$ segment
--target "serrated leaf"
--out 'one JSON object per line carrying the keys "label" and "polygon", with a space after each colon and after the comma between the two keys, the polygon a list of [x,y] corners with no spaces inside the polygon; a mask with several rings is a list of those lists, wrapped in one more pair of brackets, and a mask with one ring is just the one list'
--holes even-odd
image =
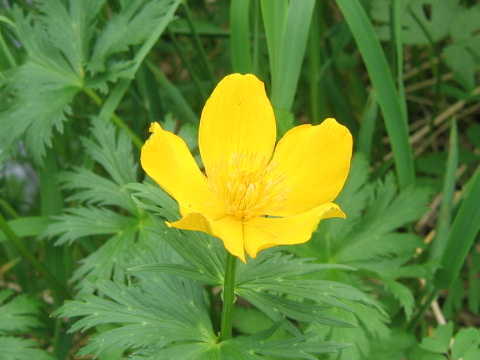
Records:
{"label": "serrated leaf", "polygon": [[38,316],[41,312],[41,303],[37,300],[26,295],[21,295],[14,297],[14,292],[11,290],[1,290],[0,295],[0,360],[53,360],[44,350],[34,348],[39,345],[32,339],[10,336],[14,334],[25,333],[30,333],[32,329],[41,326]]}
{"label": "serrated leaf", "polygon": [[51,238],[58,237],[55,244],[60,245],[67,242],[71,243],[81,238],[94,235],[100,235],[121,234],[125,228],[127,229],[138,226],[138,220],[120,215],[116,212],[104,208],[84,207],[66,209],[64,214],[54,218],[58,221],[49,226],[43,234],[43,236]]}
{"label": "serrated leaf", "polygon": [[446,325],[439,325],[434,331],[434,337],[432,338],[427,337],[422,340],[420,347],[426,350],[434,353],[445,354],[447,353],[450,345],[450,341],[453,336],[453,326],[454,326],[453,322],[450,322]]}
{"label": "serrated leaf", "polygon": [[147,2],[140,0],[132,0],[134,1],[123,2],[121,11],[107,23],[106,27],[99,36],[93,49],[93,53],[87,66],[88,71],[93,74],[105,70],[109,59],[111,55],[127,51],[129,46],[141,43],[150,35],[151,31],[162,17],[169,11],[174,2],[173,0],[155,0]]}
{"label": "serrated leaf", "polygon": [[386,290],[390,292],[393,296],[395,298],[399,301],[400,305],[404,308],[407,320],[411,318],[414,308],[415,304],[415,300],[411,291],[404,285],[394,280],[390,279],[384,279],[383,284]]}
{"label": "serrated leaf", "polygon": [[[102,280],[95,283],[95,288],[103,294],[104,298],[93,295],[84,296],[82,301],[69,301],[55,314],[59,316],[84,317],[73,325],[71,331],[86,330],[101,324],[117,324],[122,326],[104,332],[95,336],[81,352],[82,355],[92,353],[98,355],[112,347],[122,347],[136,349],[148,346],[161,348],[177,342],[188,342],[214,343],[215,338],[204,300],[202,285],[188,280],[181,280],[177,277],[168,274],[147,272],[139,274],[135,284],[126,285],[117,281]],[[139,245],[131,251],[130,265],[135,266],[140,266],[157,262],[168,263],[177,258],[165,244],[160,242],[150,242],[155,245]]]}
{"label": "serrated leaf", "polygon": [[30,298],[25,295],[21,295],[13,298],[14,292],[11,290],[4,290],[0,292],[0,317],[2,320],[0,323],[0,335],[16,332],[26,332],[40,325],[40,321],[35,317],[40,314],[40,302],[35,299]]}
{"label": "serrated leaf", "polygon": [[[321,273],[323,279],[341,281],[361,288],[363,282],[366,289],[371,287],[359,275],[364,274],[385,282],[385,287],[400,303],[409,315],[412,311],[414,303],[412,291],[398,282],[400,277],[420,277],[431,278],[432,274],[424,267],[416,264],[406,265],[418,249],[424,246],[422,239],[414,234],[397,230],[418,219],[427,209],[429,190],[414,188],[408,188],[398,193],[394,178],[390,173],[384,181],[368,182],[369,166],[365,158],[356,155],[353,159],[350,173],[343,190],[336,200],[348,217],[346,221],[341,219],[331,219],[321,223],[317,231],[309,242],[289,249],[301,256],[317,257],[317,263],[336,263],[348,265],[358,270],[360,274],[347,274],[342,269]],[[356,309],[356,314],[335,309],[331,315],[358,325],[359,329],[333,328],[330,334],[324,334],[327,339],[337,342],[352,342],[355,346],[340,352],[338,359],[356,360],[364,356],[368,357],[370,338],[376,339],[386,337],[389,331],[385,324],[386,317],[375,311],[359,306],[355,303],[348,303],[349,311]]]}
{"label": "serrated leaf", "polygon": [[131,247],[136,241],[145,241],[150,235],[144,228],[144,223],[148,221],[144,213],[138,209],[127,188],[127,184],[136,180],[137,163],[134,159],[131,141],[125,133],[117,130],[112,124],[103,122],[99,119],[94,119],[91,128],[92,138],[81,140],[88,155],[102,167],[110,178],[104,177],[84,168],[79,167],[72,171],[62,173],[59,178],[63,188],[73,192],[68,201],[74,200],[89,205],[66,209],[62,215],[55,217],[55,222],[47,227],[42,236],[56,239],[56,244],[71,243],[80,239],[103,235],[111,235],[103,239],[103,245],[82,259],[80,267],[75,270],[72,280],[79,280],[80,293],[88,293],[94,290],[88,278],[99,279],[123,279],[125,274],[124,258]]}
{"label": "serrated leaf", "polygon": [[480,343],[480,330],[475,328],[466,328],[459,330],[455,336],[453,344],[451,353],[454,360],[459,360],[462,356],[464,360],[468,357],[467,353],[472,352],[478,354]]}
{"label": "serrated leaf", "polygon": [[74,193],[65,200],[73,201],[90,205],[106,206],[110,205],[119,207],[128,211],[133,215],[137,215],[137,208],[130,195],[126,190],[124,185],[120,185],[109,179],[96,174],[92,171],[82,167],[74,167],[72,171],[60,173],[58,177],[63,189]]}
{"label": "serrated leaf", "polygon": [[34,340],[10,336],[6,337],[0,337],[0,360],[51,360],[55,359],[48,354],[44,350],[33,348],[38,345]]}
{"label": "serrated leaf", "polygon": [[450,29],[453,43],[447,46],[442,50],[447,64],[460,79],[465,88],[469,90],[475,88],[475,68],[480,60],[480,34],[478,34],[480,27],[477,20],[480,15],[480,5],[478,4],[465,10],[455,18]]}
{"label": "serrated leaf", "polygon": [[[70,111],[69,105],[74,97],[83,86],[83,79],[78,68],[81,59],[74,59],[72,53],[66,54],[70,49],[61,48],[67,43],[58,44],[50,37],[49,26],[54,22],[46,21],[47,16],[35,18],[31,16],[25,17],[18,7],[14,7],[13,14],[18,37],[28,54],[28,59],[25,63],[8,73],[8,85],[5,100],[5,108],[0,114],[0,126],[3,130],[0,134],[0,140],[5,150],[2,154],[14,150],[19,140],[24,137],[27,148],[37,162],[40,162],[45,152],[45,146],[51,147],[51,140],[54,127],[60,133],[67,115]],[[58,2],[55,0],[43,1],[44,4]]]}
{"label": "serrated leaf", "polygon": [[119,185],[124,185],[136,181],[136,176],[138,165],[133,155],[133,148],[131,140],[124,131],[118,131],[114,125],[106,122],[98,118],[94,118],[92,122],[92,126],[91,130],[94,140],[86,138],[82,138],[82,144],[89,155],[104,168],[113,180]]}
{"label": "serrated leaf", "polygon": [[[403,11],[402,18],[402,39],[404,44],[411,45],[429,44],[431,38],[435,43],[447,37],[450,26],[461,10],[459,0],[440,1],[430,0],[406,0],[401,2]],[[390,39],[391,32],[390,7],[392,2],[384,0],[373,0],[370,5],[370,14],[373,20],[378,23],[376,28],[379,38],[384,41]]]}

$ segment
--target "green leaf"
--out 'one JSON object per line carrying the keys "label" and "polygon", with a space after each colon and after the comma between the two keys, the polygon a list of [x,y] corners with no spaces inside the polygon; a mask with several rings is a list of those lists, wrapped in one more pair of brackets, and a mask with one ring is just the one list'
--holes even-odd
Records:
{"label": "green leaf", "polygon": [[[448,34],[451,25],[461,11],[460,0],[437,1],[427,0],[405,0],[401,2],[403,11],[402,18],[402,37],[405,45],[410,45],[431,44],[430,38],[436,43],[444,39]],[[391,25],[389,1],[379,0],[373,0],[370,5],[370,14],[373,20],[378,23],[376,30],[379,38],[383,41],[389,40],[391,33],[390,29]]]}
{"label": "green leaf", "polygon": [[250,5],[250,0],[232,0],[230,7],[230,19],[231,35],[230,39],[231,43],[231,49],[232,67],[234,72],[245,74],[253,72],[252,61],[250,47],[249,11]]}
{"label": "green leaf", "polygon": [[315,1],[311,0],[293,0],[289,2],[282,0],[261,0],[262,14],[269,56],[272,88],[271,99],[279,125],[279,135],[283,135],[290,128],[293,121],[291,110],[299,79],[302,63],[304,58],[312,15],[314,9]]}
{"label": "green leaf", "polygon": [[386,339],[371,342],[371,353],[362,359],[369,360],[403,360],[408,359],[413,360],[413,358],[409,356],[409,351],[417,342],[415,336],[409,333],[393,330],[391,336]]}
{"label": "green leaf", "polygon": [[[18,237],[36,236],[40,234],[47,226],[51,224],[53,220],[48,217],[24,217],[22,218],[16,219],[8,221],[9,225]],[[7,240],[7,238],[3,232],[0,232],[0,243]]]}
{"label": "green leaf", "polygon": [[71,243],[83,237],[98,235],[121,234],[123,229],[134,227],[138,224],[138,220],[131,218],[122,216],[115,212],[104,208],[84,207],[65,209],[65,214],[54,218],[58,221],[50,225],[42,235],[50,238],[57,237],[56,244],[59,245],[66,243]]}
{"label": "green leaf", "polygon": [[92,122],[92,126],[91,130],[94,140],[82,138],[82,144],[89,155],[104,168],[113,180],[120,185],[124,185],[135,181],[137,172],[138,164],[132,153],[133,149],[131,140],[125,132],[117,130],[112,124],[104,122],[100,119],[94,118]]}
{"label": "green leaf", "polygon": [[31,333],[32,329],[38,328],[41,324],[37,317],[41,314],[41,303],[37,300],[24,295],[13,297],[14,293],[12,290],[2,290],[0,293],[0,317],[2,320],[0,323],[0,360],[49,360],[53,359],[43,350],[34,348],[38,343],[31,339],[11,336],[9,335],[20,333]]}
{"label": "green leaf", "polygon": [[122,2],[122,10],[109,21],[98,38],[96,42],[90,59],[87,68],[92,74],[106,70],[108,61],[112,55],[127,51],[131,45],[139,44],[146,40],[151,34],[152,29],[156,27],[160,20],[167,14],[174,2],[173,0],[155,0],[147,2],[140,0],[132,0],[134,1]]}
{"label": "green leaf", "polygon": [[[399,193],[393,175],[389,174],[384,181],[368,182],[369,164],[363,156],[354,155],[349,176],[342,191],[335,201],[347,215],[347,219],[331,219],[322,222],[310,241],[304,244],[288,248],[300,256],[316,257],[318,263],[335,263],[347,265],[357,269],[358,273],[346,272],[341,269],[326,271],[318,274],[322,279],[338,281],[365,289],[377,288],[370,280],[376,279],[383,284],[385,291],[398,301],[409,317],[412,312],[414,304],[412,291],[397,280],[403,277],[429,277],[426,268],[414,264],[407,266],[417,248],[423,246],[423,240],[414,234],[403,231],[404,227],[417,219],[426,212],[430,190],[409,187]],[[355,303],[347,303],[354,313],[333,308],[329,315],[357,325],[359,329],[333,328],[328,334],[320,328],[316,328],[326,339],[337,342],[352,343],[356,346],[343,350],[337,358],[352,360],[364,356],[368,358],[370,338],[376,339],[386,337],[389,331],[385,324],[386,318],[378,312]]]}
{"label": "green leaf", "polygon": [[[34,18],[31,16],[25,17],[18,7],[14,7],[13,14],[18,37],[28,54],[27,62],[8,73],[5,101],[6,108],[0,113],[0,126],[2,130],[0,137],[4,150],[3,155],[14,150],[19,140],[24,138],[28,150],[37,162],[40,162],[45,153],[45,146],[51,147],[52,132],[54,128],[61,133],[67,115],[70,111],[70,104],[74,97],[83,86],[83,78],[78,65],[82,63],[78,53],[72,53],[72,44],[78,44],[79,40],[56,42],[60,38],[51,36],[51,33],[56,33],[56,27],[59,21],[51,20],[48,14]],[[57,4],[56,15],[62,17],[64,7],[55,0],[41,2],[41,7],[51,9],[47,5]]]}
{"label": "green leaf", "polygon": [[0,337],[0,360],[51,360],[55,359],[48,354],[48,353],[43,350],[34,348],[34,346],[39,346],[36,342],[30,339],[18,338],[20,337],[5,336],[7,337]]}
{"label": "green leaf", "polygon": [[450,322],[446,325],[441,325],[436,328],[434,332],[434,338],[423,338],[422,342],[420,345],[420,347],[428,351],[435,353],[446,354],[448,351],[450,345],[450,341],[453,336],[453,326],[454,326],[453,322]]}
{"label": "green leaf", "polygon": [[452,358],[456,360],[460,360],[460,358],[467,359],[467,356],[473,356],[467,354],[470,353],[479,355],[480,338],[480,330],[473,328],[464,328],[459,331],[455,336],[452,348]]}
{"label": "green leaf", "polygon": [[386,290],[392,294],[394,298],[398,300],[401,306],[404,308],[407,320],[411,318],[413,311],[415,307],[415,300],[413,295],[410,289],[404,285],[397,281],[390,279],[384,279],[383,284]]}
{"label": "green leaf", "polygon": [[336,2],[340,8],[347,22],[354,37],[363,59],[376,94],[379,105],[382,112],[394,156],[398,180],[402,189],[406,188],[414,183],[414,170],[412,153],[408,138],[408,134],[407,123],[404,118],[403,112],[392,75],[390,72],[386,59],[372,25],[358,0],[337,0]]}
{"label": "green leaf", "polygon": [[439,216],[435,230],[435,236],[431,245],[429,256],[429,259],[436,259],[442,257],[447,243],[450,229],[452,214],[453,203],[456,181],[456,173],[458,165],[458,160],[459,143],[456,122],[452,121],[449,144],[449,151],[444,179],[443,191],[442,192],[443,196]]}
{"label": "green leaf", "polygon": [[0,335],[16,332],[26,332],[36,327],[40,327],[40,322],[35,316],[40,315],[40,302],[25,295],[21,295],[16,297],[12,297],[14,292],[10,290],[4,290],[0,292],[0,318],[2,318],[2,322],[0,324]]}
{"label": "green leaf", "polygon": [[439,289],[443,289],[451,285],[453,281],[457,277],[476,236],[480,228],[480,203],[478,200],[480,197],[480,168],[479,166],[470,180],[469,190],[464,193],[464,199],[457,214],[454,219],[441,262],[442,268],[438,270],[435,276],[435,283]]}
{"label": "green leaf", "polygon": [[123,279],[125,272],[124,258],[126,253],[137,240],[143,241],[149,238],[150,234],[144,230],[143,225],[147,217],[136,207],[135,203],[127,189],[127,184],[136,180],[137,163],[134,159],[132,146],[130,138],[123,132],[119,131],[111,124],[94,119],[91,130],[92,139],[82,139],[82,143],[87,154],[102,167],[110,178],[104,177],[84,168],[77,167],[74,171],[61,173],[60,178],[63,188],[73,192],[69,200],[78,201],[87,205],[64,210],[63,214],[54,218],[56,221],[47,227],[42,236],[56,239],[56,244],[72,243],[87,238],[90,242],[93,236],[104,235],[111,235],[106,238],[102,236],[102,245],[81,260],[81,265],[74,273],[72,280],[79,280],[80,292],[87,293],[94,290],[91,284],[86,277],[105,279]]}
{"label": "green leaf", "polygon": [[[133,349],[148,347],[155,349],[197,342],[214,344],[215,337],[205,303],[201,284],[186,280],[181,280],[175,276],[158,272],[143,272],[138,274],[134,284],[126,285],[118,281],[102,280],[95,282],[94,286],[104,297],[89,295],[84,296],[83,300],[69,301],[54,314],[58,316],[83,317],[74,324],[71,331],[83,331],[102,324],[115,324],[119,326],[95,336],[81,351],[82,355],[90,354],[99,355],[113,348],[123,347]],[[135,267],[158,263],[170,263],[179,259],[165,243],[157,241],[149,241],[138,245],[131,247],[129,265]]]}
{"label": "green leaf", "polygon": [[473,89],[476,83],[475,76],[475,67],[480,61],[480,34],[478,34],[480,26],[476,20],[480,15],[480,5],[477,4],[457,15],[453,21],[450,31],[452,38],[452,43],[443,49],[443,53],[447,64],[461,80],[461,84],[466,84],[465,88],[469,90]]}

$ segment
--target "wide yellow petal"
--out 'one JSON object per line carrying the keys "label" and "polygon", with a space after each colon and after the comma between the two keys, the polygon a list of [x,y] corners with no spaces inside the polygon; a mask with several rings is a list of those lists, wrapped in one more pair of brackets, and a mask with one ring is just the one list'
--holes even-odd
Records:
{"label": "wide yellow petal", "polygon": [[352,137],[348,129],[330,118],[316,126],[306,125],[297,126],[286,133],[277,145],[272,161],[280,172],[285,175],[286,193],[286,199],[281,207],[268,215],[281,216],[289,216],[302,213],[325,203],[333,202],[343,187],[349,171],[352,154]]}
{"label": "wide yellow petal", "polygon": [[214,221],[199,213],[189,213],[177,222],[172,223],[166,222],[167,226],[186,230],[201,231],[221,239],[225,247],[232,255],[236,256],[245,263],[245,256],[243,236],[243,225],[241,219],[230,215]]}
{"label": "wide yellow petal", "polygon": [[205,214],[214,220],[225,215],[225,210],[207,185],[207,180],[200,170],[184,141],[176,135],[162,129],[159,123],[153,123],[150,129],[153,133],[142,148],[141,153],[141,165],[145,172],[179,203],[181,213],[184,215],[190,212],[199,212]]}
{"label": "wide yellow petal", "polygon": [[290,245],[303,243],[308,241],[322,219],[336,217],[340,217],[345,218],[345,214],[341,210],[338,205],[331,203],[323,204],[302,214],[281,218],[258,217],[245,221],[244,226],[244,239],[245,249],[251,258],[255,258],[260,250],[279,245]]}
{"label": "wide yellow petal", "polygon": [[214,164],[220,160],[229,162],[232,154],[256,154],[268,161],[271,157],[276,139],[276,126],[274,114],[271,104],[266,95],[264,85],[260,80],[253,75],[232,74],[224,78],[216,87],[206,103],[201,116],[199,131],[199,149],[207,174]]}

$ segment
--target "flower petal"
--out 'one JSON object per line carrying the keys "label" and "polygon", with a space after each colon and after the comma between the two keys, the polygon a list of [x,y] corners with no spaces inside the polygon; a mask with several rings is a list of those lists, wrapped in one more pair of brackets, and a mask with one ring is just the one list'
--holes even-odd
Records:
{"label": "flower petal", "polygon": [[342,211],[339,206],[333,203],[327,203],[319,206],[304,213],[290,217],[280,218],[258,217],[245,221],[244,226],[244,237],[245,249],[251,258],[255,258],[260,250],[279,245],[286,245],[299,244],[308,241],[322,219],[337,217],[345,218],[345,214]]}
{"label": "flower petal", "polygon": [[245,256],[243,236],[243,225],[241,219],[230,215],[228,215],[218,220],[213,221],[199,213],[189,213],[177,222],[172,223],[166,222],[167,226],[186,230],[201,231],[221,239],[225,247],[232,255],[236,256],[245,263]]}
{"label": "flower petal", "polygon": [[150,129],[153,133],[142,148],[141,153],[141,164],[146,173],[154,180],[169,194],[179,203],[180,208],[180,212],[184,215],[190,212],[199,212],[205,214],[214,220],[225,215],[225,209],[218,201],[216,197],[209,188],[205,179],[184,141],[176,135],[162,129],[159,123],[153,123]]}
{"label": "flower petal", "polygon": [[282,216],[289,216],[302,213],[325,203],[331,202],[337,197],[345,182],[349,171],[352,152],[352,136],[347,128],[337,123],[335,119],[329,118],[317,126],[305,125],[298,126],[287,132],[277,145],[272,161],[277,166],[278,170],[284,173],[288,187],[287,197],[280,209],[267,215]]}
{"label": "flower petal", "polygon": [[232,154],[257,154],[264,157],[268,161],[271,157],[276,139],[276,124],[272,106],[266,95],[264,85],[260,80],[253,75],[232,74],[224,78],[216,87],[206,103],[201,116],[199,131],[199,149],[208,176],[210,167],[220,160],[229,162]]}

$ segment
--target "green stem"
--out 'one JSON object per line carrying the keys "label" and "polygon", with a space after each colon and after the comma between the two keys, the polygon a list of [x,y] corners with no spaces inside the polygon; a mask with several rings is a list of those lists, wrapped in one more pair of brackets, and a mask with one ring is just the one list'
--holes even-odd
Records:
{"label": "green stem", "polygon": [[3,199],[0,199],[0,207],[7,213],[12,217],[15,219],[19,219],[20,217],[20,216],[16,210],[7,202]]}
{"label": "green stem", "polygon": [[[114,114],[113,113],[111,118],[113,123],[118,127],[125,130],[131,138],[133,143],[140,149],[143,145],[142,141],[125,123],[118,115]],[[88,88],[85,88],[84,91],[96,104],[100,106],[102,103],[102,101],[99,95],[95,93],[92,89]]]}
{"label": "green stem", "polygon": [[64,287],[50,272],[30,251],[24,243],[20,239],[8,224],[2,214],[0,212],[0,229],[4,232],[6,236],[17,249],[23,257],[27,259],[34,267],[57,292],[63,299],[71,299],[71,297],[67,291]]}
{"label": "green stem", "polygon": [[438,297],[439,293],[437,290],[433,289],[434,290],[431,290],[427,298],[423,304],[422,305],[418,312],[413,318],[407,325],[406,330],[409,332],[413,332],[416,328],[419,322],[433,301]]}
{"label": "green stem", "polygon": [[229,340],[232,336],[232,327],[233,313],[235,298],[235,281],[236,257],[233,255],[227,252],[226,270],[224,279],[223,300],[223,305],[222,309],[221,320],[220,341]]}

